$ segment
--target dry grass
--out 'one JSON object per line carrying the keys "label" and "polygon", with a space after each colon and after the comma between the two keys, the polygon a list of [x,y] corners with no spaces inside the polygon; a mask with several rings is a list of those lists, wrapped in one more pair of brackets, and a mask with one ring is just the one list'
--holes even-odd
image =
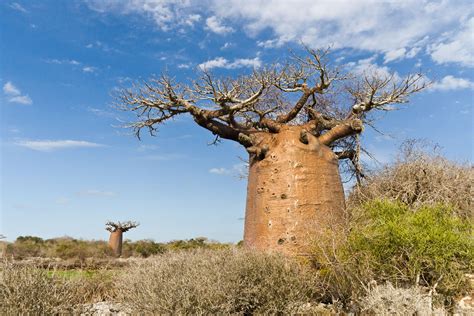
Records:
{"label": "dry grass", "polygon": [[78,271],[59,271],[43,269],[33,265],[18,265],[12,262],[6,261],[0,264],[0,315],[17,315],[21,314],[30,315],[44,315],[69,314],[79,311],[81,304],[109,299],[114,296],[113,275],[109,272],[97,271],[90,275],[83,274]]}
{"label": "dry grass", "polygon": [[162,314],[275,314],[291,314],[306,308],[316,295],[314,274],[310,273],[296,262],[281,256],[257,253],[233,249],[223,250],[202,250],[171,253],[145,260],[138,264],[127,269],[117,281],[120,301],[128,304],[139,313]]}
{"label": "dry grass", "polygon": [[380,170],[368,175],[366,181],[360,186],[356,187],[349,197],[348,206],[354,208],[368,201],[376,199],[388,199],[401,202],[415,208],[425,205],[432,205],[440,203],[452,206],[457,215],[466,218],[473,218],[474,214],[473,192],[474,174],[474,167],[457,163],[450,161],[438,154],[436,149],[430,149],[427,145],[417,141],[407,141],[402,145],[400,154],[395,163],[387,166]]}

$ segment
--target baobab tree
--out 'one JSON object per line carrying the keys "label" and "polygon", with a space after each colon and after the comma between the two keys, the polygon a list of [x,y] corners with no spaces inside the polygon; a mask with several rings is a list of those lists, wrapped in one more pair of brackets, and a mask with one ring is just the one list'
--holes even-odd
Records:
{"label": "baobab tree", "polygon": [[133,228],[139,227],[139,223],[130,221],[122,222],[114,222],[108,221],[106,224],[106,230],[110,232],[109,242],[109,246],[112,250],[115,256],[120,257],[122,252],[123,233],[128,231]]}
{"label": "baobab tree", "polygon": [[358,179],[363,176],[359,161],[361,149],[359,139],[365,125],[373,125],[373,111],[390,111],[397,104],[406,103],[410,95],[421,90],[426,86],[420,74],[413,74],[401,79],[396,75],[383,75],[374,71],[359,75],[344,74],[338,69],[329,66],[329,55],[327,50],[314,50],[308,48],[306,57],[293,56],[286,65],[277,65],[255,70],[250,74],[234,78],[217,78],[205,69],[201,69],[202,75],[190,84],[180,83],[168,76],[137,84],[129,89],[123,89],[118,95],[117,104],[121,109],[134,112],[139,119],[129,125],[139,138],[141,129],[147,129],[153,135],[159,125],[180,115],[189,114],[196,124],[208,130],[216,136],[215,141],[222,139],[232,140],[242,145],[249,154],[249,170],[244,235],[244,245],[250,248],[275,250],[291,254],[305,253],[308,249],[307,241],[316,233],[331,229],[343,221],[345,202],[339,170],[339,161],[348,161]]}

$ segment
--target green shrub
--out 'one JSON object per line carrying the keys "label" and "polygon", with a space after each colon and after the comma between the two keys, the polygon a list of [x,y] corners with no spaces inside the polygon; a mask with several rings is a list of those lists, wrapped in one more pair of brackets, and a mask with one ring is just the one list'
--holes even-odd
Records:
{"label": "green shrub", "polygon": [[473,225],[470,221],[456,216],[450,207],[441,205],[425,206],[415,209],[400,203],[376,200],[364,204],[353,212],[353,219],[345,239],[334,249],[319,247],[315,253],[316,260],[320,266],[322,275],[326,277],[330,288],[334,290],[332,294],[346,299],[359,295],[366,290],[365,286],[373,280],[383,284],[388,281],[398,286],[424,286],[436,290],[447,298],[460,294],[467,286],[464,274],[472,271],[474,264],[474,252]]}
{"label": "green shrub", "polygon": [[125,241],[123,244],[122,258],[123,257],[137,256],[146,258],[152,255],[162,254],[166,251],[166,247],[163,244],[154,242],[153,240],[138,240],[140,241],[133,242]]}
{"label": "green shrub", "polygon": [[151,314],[248,314],[257,313],[285,314],[294,313],[315,297],[315,277],[292,260],[276,255],[263,254],[233,249],[213,250],[200,249],[192,251],[171,252],[142,261],[130,267],[120,275],[117,284],[119,300],[129,305],[138,313]]}

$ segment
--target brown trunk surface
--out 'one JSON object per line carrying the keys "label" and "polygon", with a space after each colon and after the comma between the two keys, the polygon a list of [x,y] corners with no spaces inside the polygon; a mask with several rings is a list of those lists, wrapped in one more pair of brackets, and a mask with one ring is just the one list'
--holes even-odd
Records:
{"label": "brown trunk surface", "polygon": [[260,146],[267,145],[269,150],[263,160],[253,158],[250,164],[249,172],[244,237],[244,245],[249,248],[281,252],[294,255],[303,255],[307,254],[318,233],[322,233],[342,223],[345,205],[343,189],[339,174],[337,158],[330,148],[319,143],[315,137],[310,135],[308,144],[304,144],[300,140],[301,127],[293,126],[285,126],[279,133],[262,135]]}
{"label": "brown trunk surface", "polygon": [[113,251],[113,252],[116,257],[120,257],[122,252],[122,244],[123,232],[119,229],[111,233],[109,239],[109,246]]}

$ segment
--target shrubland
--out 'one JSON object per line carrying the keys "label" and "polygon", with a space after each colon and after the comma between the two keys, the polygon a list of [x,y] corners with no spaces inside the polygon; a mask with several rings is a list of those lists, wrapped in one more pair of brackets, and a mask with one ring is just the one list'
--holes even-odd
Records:
{"label": "shrubland", "polygon": [[[164,243],[159,243],[149,240],[124,242],[123,257],[143,257],[119,268],[104,270],[70,272],[7,261],[0,265],[0,313],[14,314],[18,311],[34,314],[69,313],[71,305],[78,309],[84,303],[106,300],[124,303],[137,313],[150,314],[319,314],[349,311],[375,315],[384,314],[396,315],[441,313],[452,308],[456,299],[473,291],[466,275],[474,271],[474,234],[472,200],[473,167],[452,162],[439,155],[421,150],[412,143],[404,147],[402,153],[394,163],[367,175],[365,180],[354,188],[348,198],[347,223],[334,230],[315,236],[313,252],[307,258],[288,258],[281,255],[248,251],[239,246],[212,242],[202,238]],[[8,246],[7,255],[19,259],[34,256],[69,258],[106,257],[110,255],[106,242],[76,240],[68,238],[46,240],[36,237],[20,237]]]}
{"label": "shrubland", "polygon": [[[20,236],[12,243],[7,243],[5,254],[6,257],[11,257],[17,260],[34,257],[50,258],[73,259],[84,260],[88,258],[105,259],[114,256],[106,241],[85,240],[68,237],[55,238],[51,239],[44,239],[34,236]],[[185,240],[176,240],[165,243],[159,243],[152,240],[141,240],[135,241],[125,240],[123,243],[122,258],[135,257],[148,257],[170,251],[193,249],[201,248],[208,249],[216,249],[229,247],[230,245],[213,241],[201,237]]]}

